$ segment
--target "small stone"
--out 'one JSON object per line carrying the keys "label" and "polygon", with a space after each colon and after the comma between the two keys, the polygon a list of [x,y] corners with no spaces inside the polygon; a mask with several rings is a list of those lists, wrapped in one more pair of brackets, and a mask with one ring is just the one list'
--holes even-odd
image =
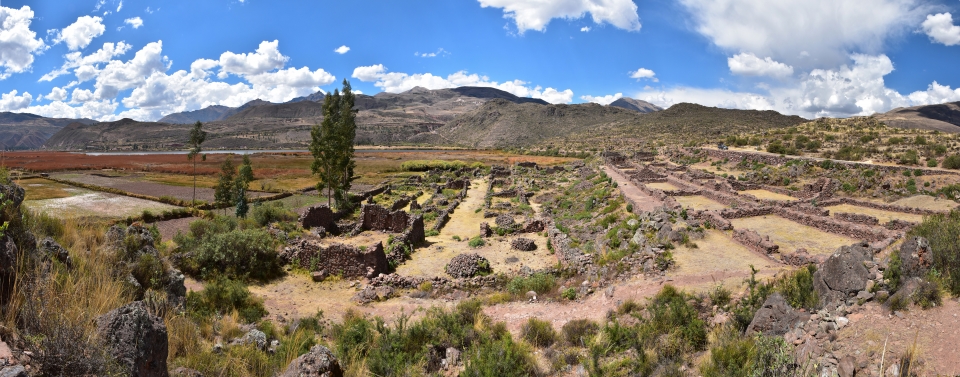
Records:
{"label": "small stone", "polygon": [[837,329],[841,329],[845,327],[849,323],[849,319],[845,317],[838,317],[836,320]]}

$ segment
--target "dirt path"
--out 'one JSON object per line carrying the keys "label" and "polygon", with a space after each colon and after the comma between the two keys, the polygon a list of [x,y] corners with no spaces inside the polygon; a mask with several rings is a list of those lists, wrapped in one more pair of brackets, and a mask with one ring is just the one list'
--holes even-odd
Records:
{"label": "dirt path", "polygon": [[652,211],[656,208],[662,206],[662,203],[651,196],[646,194],[643,192],[627,178],[605,165],[603,168],[607,175],[613,178],[617,183],[620,190],[626,197],[632,201],[637,208],[634,209],[635,212],[646,211]]}

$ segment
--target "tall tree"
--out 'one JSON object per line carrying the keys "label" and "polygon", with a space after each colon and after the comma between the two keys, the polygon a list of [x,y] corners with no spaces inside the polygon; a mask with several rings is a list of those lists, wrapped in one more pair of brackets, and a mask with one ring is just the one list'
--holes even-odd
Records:
{"label": "tall tree", "polygon": [[235,202],[235,167],[232,158],[228,156],[221,165],[221,171],[219,175],[218,181],[215,187],[215,192],[214,196],[217,206],[222,206],[233,205]]}
{"label": "tall tree", "polygon": [[320,125],[315,125],[311,131],[311,142],[310,149],[314,159],[312,166],[312,172],[318,176],[317,188],[321,195],[326,194],[329,206],[333,200],[339,210],[346,209],[351,205],[348,193],[350,188],[355,165],[353,159],[356,130],[354,105],[355,99],[348,81],[344,80],[343,95],[336,89],[332,94],[328,93],[324,98],[323,109],[324,118]]}
{"label": "tall tree", "polygon": [[187,156],[189,160],[193,162],[193,175],[194,179],[193,186],[193,193],[192,206],[196,207],[196,157],[202,152],[201,145],[205,140],[207,133],[202,130],[202,122],[197,121],[191,131],[188,143],[191,148]]}
{"label": "tall tree", "polygon": [[243,160],[235,181],[236,209],[236,215],[239,217],[245,217],[249,208],[247,204],[246,191],[248,190],[249,184],[254,179],[251,160],[250,160],[249,155],[244,155]]}

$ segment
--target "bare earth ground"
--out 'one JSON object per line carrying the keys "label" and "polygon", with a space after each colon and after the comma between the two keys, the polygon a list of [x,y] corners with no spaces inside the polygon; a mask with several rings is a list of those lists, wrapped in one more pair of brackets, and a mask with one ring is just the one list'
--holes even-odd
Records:
{"label": "bare earth ground", "polygon": [[[113,188],[136,194],[153,196],[154,197],[168,196],[183,200],[192,200],[194,191],[193,187],[178,186],[137,180],[139,176],[135,175],[113,177],[107,177],[84,173],[63,173],[51,175],[54,177],[80,183]],[[214,190],[208,188],[196,187],[196,198],[203,201],[212,202],[214,199]],[[250,191],[247,196],[254,198],[264,195],[271,195],[266,193]]]}
{"label": "bare earth ground", "polygon": [[[485,239],[487,245],[477,248],[470,248],[467,241],[478,234],[481,222],[492,223],[492,219],[484,219],[482,212],[475,211],[484,205],[484,195],[489,183],[485,180],[476,180],[472,182],[466,198],[455,211],[451,219],[436,237],[426,237],[430,246],[416,250],[409,260],[397,268],[398,275],[427,277],[438,276],[445,276],[444,268],[453,257],[462,253],[477,253],[489,260],[494,273],[516,273],[524,266],[537,270],[556,264],[556,258],[549,253],[546,246],[546,238],[535,234],[527,234],[504,237],[496,237]],[[518,237],[531,238],[537,245],[537,249],[530,252],[513,250],[510,245],[510,241]],[[460,237],[462,241],[455,241],[454,236]],[[518,222],[525,220],[517,217]]]}
{"label": "bare earth ground", "polygon": [[948,211],[960,205],[959,203],[926,195],[916,195],[916,196],[900,199],[890,204],[939,211]]}
{"label": "bare earth ground", "polygon": [[882,225],[894,219],[918,223],[922,221],[923,215],[901,213],[899,212],[888,211],[847,204],[842,204],[837,206],[825,207],[833,215],[838,212],[854,213],[872,216],[877,218]]}
{"label": "bare earth ground", "polygon": [[680,188],[668,182],[656,182],[654,183],[648,183],[644,185],[651,189],[658,189],[664,191],[676,191]]}
{"label": "bare earth ground", "polygon": [[185,218],[163,221],[153,223],[159,229],[162,241],[171,241],[178,231],[184,234],[188,233],[190,223],[199,219],[195,217],[188,217]]}
{"label": "bare earth ground", "polygon": [[684,207],[690,207],[697,210],[722,210],[730,207],[701,195],[695,195],[693,196],[682,196],[674,197],[674,199]]}
{"label": "bare earth ground", "polygon": [[662,206],[662,202],[661,202],[639,190],[638,188],[625,177],[604,165],[603,169],[607,175],[614,179],[617,183],[620,190],[627,198],[632,200],[638,208],[635,209],[635,212],[646,211],[652,211],[656,208]]}
{"label": "bare earth ground", "polygon": [[758,278],[768,278],[789,268],[747,249],[733,241],[728,235],[716,230],[709,230],[704,239],[695,241],[699,247],[695,249],[680,247],[673,251],[677,266],[667,272],[667,279],[650,279],[640,276],[614,286],[613,299],[600,292],[576,301],[546,302],[531,304],[524,302],[513,302],[484,307],[484,312],[495,320],[506,322],[509,330],[518,335],[520,327],[529,317],[550,321],[558,329],[570,320],[579,319],[602,320],[609,310],[615,310],[618,304],[627,300],[633,300],[641,303],[656,294],[665,283],[692,292],[706,292],[721,284],[727,288],[736,291],[743,287],[745,281],[750,275],[750,264],[758,269]]}
{"label": "bare earth ground", "polygon": [[761,189],[757,190],[750,190],[742,191],[742,193],[752,195],[759,199],[775,200],[784,201],[794,201],[798,200],[797,198],[790,196],[773,192],[766,190]]}
{"label": "bare earth ground", "polygon": [[825,232],[809,226],[803,225],[776,215],[767,215],[754,217],[730,220],[735,229],[748,229],[753,230],[764,236],[769,236],[771,241],[780,246],[780,252],[792,252],[799,248],[804,248],[812,254],[831,254],[836,251],[838,247],[855,243],[854,239]]}
{"label": "bare earth ground", "polygon": [[62,218],[75,217],[86,217],[119,218],[140,215],[145,209],[155,213],[180,208],[173,206],[156,202],[113,194],[97,192],[90,192],[70,197],[25,201],[23,205],[32,210],[45,212],[53,216]]}
{"label": "bare earth ground", "polygon": [[957,353],[960,349],[960,305],[954,298],[945,298],[943,306],[926,310],[922,310],[915,306],[901,319],[875,303],[865,305],[863,311],[849,315],[850,324],[838,333],[838,343],[846,354],[869,353],[882,354],[886,341],[886,360],[903,355],[905,350],[917,343],[920,357],[923,362],[919,375],[940,375],[949,376],[960,375],[960,358]]}

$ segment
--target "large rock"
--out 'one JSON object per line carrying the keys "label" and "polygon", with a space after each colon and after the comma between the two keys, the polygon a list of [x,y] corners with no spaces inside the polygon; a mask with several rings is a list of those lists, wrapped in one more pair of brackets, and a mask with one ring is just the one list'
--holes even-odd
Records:
{"label": "large rock", "polygon": [[929,271],[933,261],[934,256],[928,240],[922,237],[912,237],[904,241],[899,251],[899,256],[901,260],[901,271],[904,277],[916,277],[926,275]]}
{"label": "large rock", "polygon": [[531,251],[536,250],[537,246],[533,240],[526,238],[515,238],[511,243],[511,248],[522,251]]}
{"label": "large rock", "polygon": [[283,373],[279,377],[339,377],[343,376],[343,372],[336,357],[328,348],[320,345],[316,345],[307,353],[294,360]]}
{"label": "large rock", "polygon": [[800,313],[790,306],[785,300],[780,293],[774,293],[766,299],[763,305],[756,313],[753,319],[746,330],[747,334],[758,332],[768,336],[773,335],[779,336],[785,334],[792,329],[795,325],[803,320]]}
{"label": "large rock", "polygon": [[39,249],[45,256],[51,260],[56,260],[70,268],[72,265],[72,261],[67,250],[50,237],[46,237],[40,242]]}
{"label": "large rock", "polygon": [[821,307],[838,303],[844,299],[856,294],[866,288],[867,281],[871,278],[869,271],[864,265],[864,261],[872,261],[873,251],[865,242],[842,247],[818,266],[818,270],[813,277],[815,289],[819,295]]}
{"label": "large rock", "polygon": [[488,260],[474,253],[468,254],[460,254],[456,256],[449,262],[445,268],[446,273],[455,278],[469,278],[483,274],[487,274],[492,272],[490,264]]}
{"label": "large rock", "polygon": [[168,376],[167,366],[168,344],[167,330],[161,318],[151,315],[143,302],[137,301],[109,312],[97,318],[97,325],[98,333],[110,353],[129,376],[137,377]]}

